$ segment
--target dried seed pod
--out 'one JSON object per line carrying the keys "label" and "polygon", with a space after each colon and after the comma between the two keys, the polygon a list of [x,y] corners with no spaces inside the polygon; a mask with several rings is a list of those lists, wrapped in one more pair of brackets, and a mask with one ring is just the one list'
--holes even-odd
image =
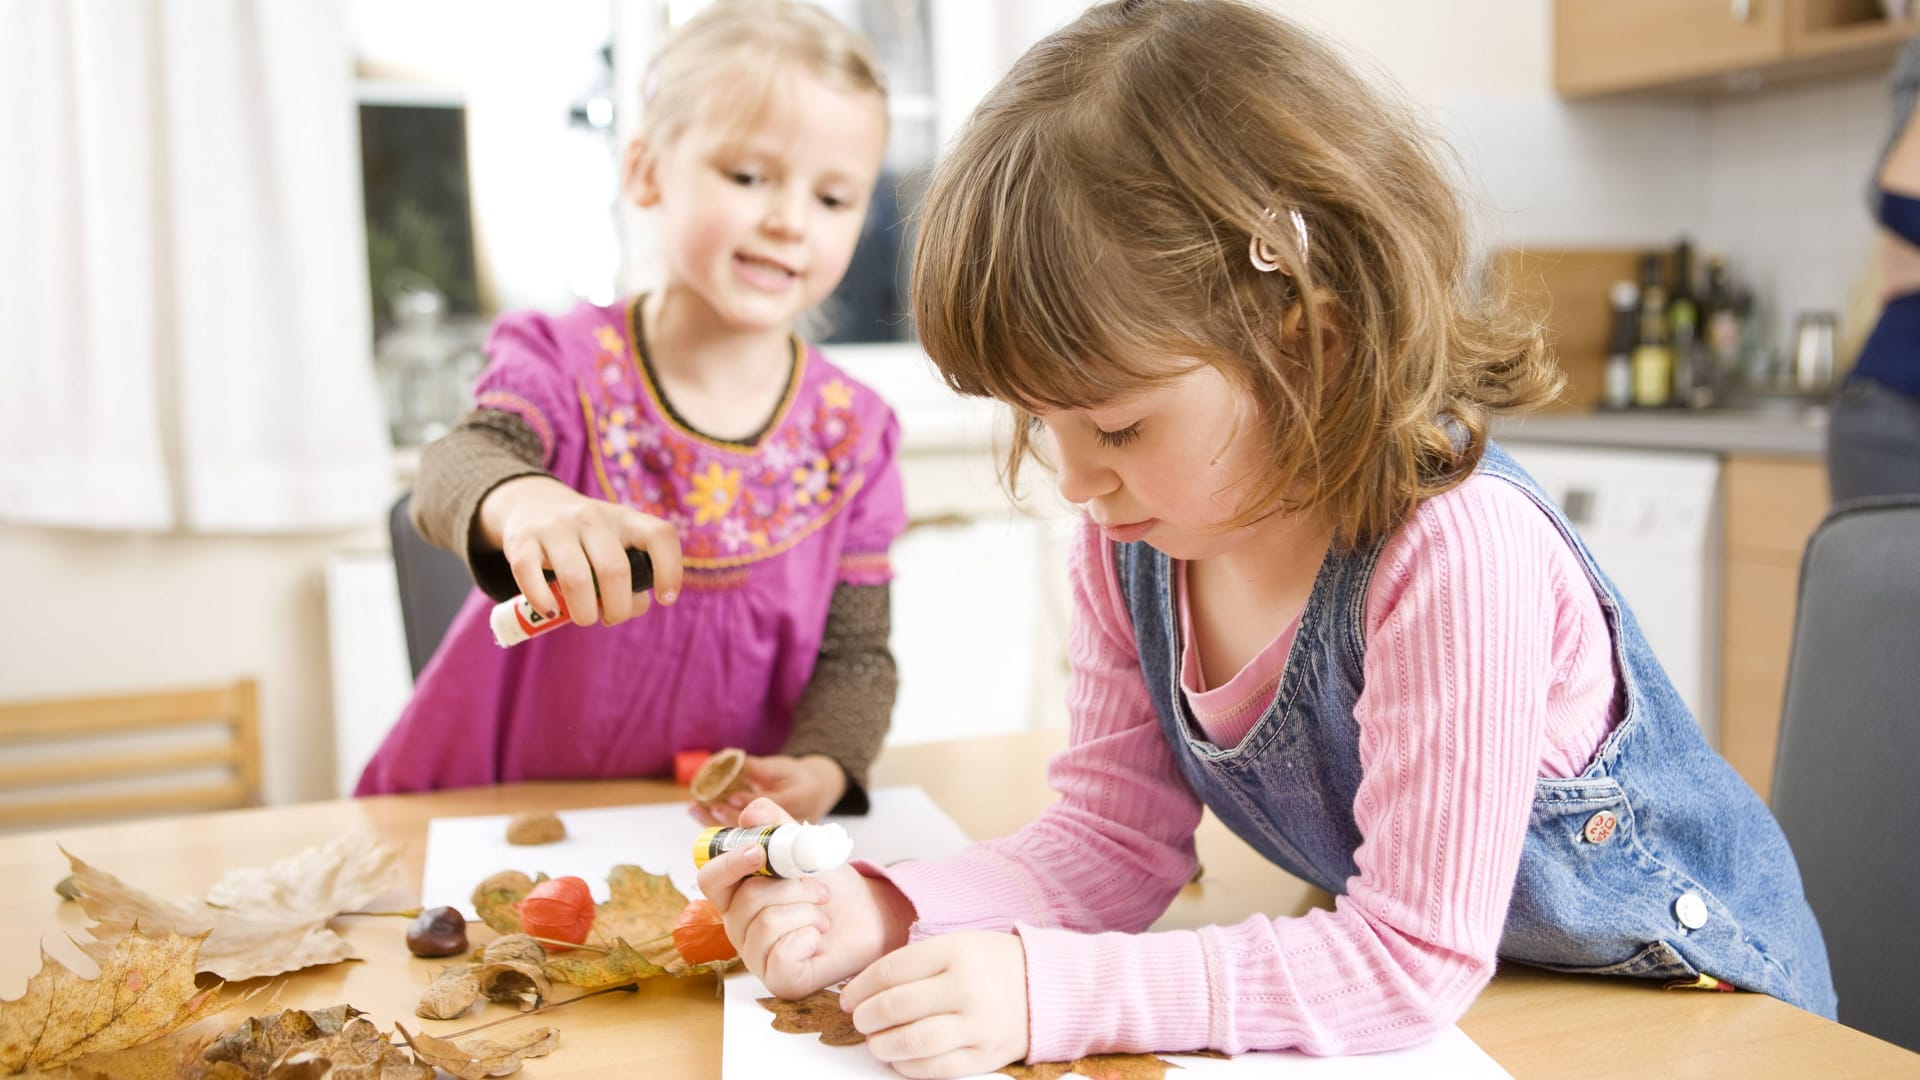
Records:
{"label": "dried seed pod", "polygon": [[479,989],[489,1000],[515,1005],[523,1011],[530,1011],[540,1005],[551,993],[550,983],[542,968],[538,965],[518,962],[487,962],[480,966],[477,976]]}
{"label": "dried seed pod", "polygon": [[716,908],[708,899],[697,899],[687,903],[678,917],[672,935],[676,949],[689,964],[696,964],[729,960],[738,955],[727,935]]}
{"label": "dried seed pod", "polygon": [[465,916],[456,908],[443,906],[425,910],[412,921],[406,933],[406,943],[413,955],[421,957],[444,957],[464,952],[468,947]]}
{"label": "dried seed pod", "polygon": [[508,842],[515,845],[538,845],[556,842],[566,838],[566,829],[560,818],[552,812],[521,812],[513,815],[508,821],[506,833]]}
{"label": "dried seed pod", "polygon": [[523,931],[534,937],[580,944],[584,943],[594,922],[595,906],[589,887],[583,879],[569,876],[538,883],[517,906]]}

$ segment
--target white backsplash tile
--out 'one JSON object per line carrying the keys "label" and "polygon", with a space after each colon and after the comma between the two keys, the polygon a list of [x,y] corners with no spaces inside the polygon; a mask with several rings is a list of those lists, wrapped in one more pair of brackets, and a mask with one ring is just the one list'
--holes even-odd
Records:
{"label": "white backsplash tile", "polygon": [[1569,103],[1544,94],[1447,94],[1432,105],[1439,125],[1460,159],[1482,247],[1667,246],[1683,234],[1693,237],[1698,253],[1724,252],[1738,276],[1756,290],[1773,342],[1783,342],[1798,312],[1825,308],[1845,315],[1849,294],[1870,264],[1876,233],[1865,198],[1868,179],[1890,124],[1884,73],[1703,101]]}

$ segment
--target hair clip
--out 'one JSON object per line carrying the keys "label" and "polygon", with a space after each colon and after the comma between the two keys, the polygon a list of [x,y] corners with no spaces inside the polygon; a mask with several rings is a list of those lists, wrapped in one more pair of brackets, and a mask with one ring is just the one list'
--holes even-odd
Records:
{"label": "hair clip", "polygon": [[[1249,252],[1250,260],[1255,269],[1262,272],[1271,272],[1282,269],[1278,253],[1264,237],[1256,234],[1251,238]],[[1300,258],[1304,264],[1309,251],[1309,235],[1304,215],[1296,208],[1288,210],[1289,219],[1293,227]],[[1277,221],[1277,217],[1271,209],[1263,213],[1268,221]]]}

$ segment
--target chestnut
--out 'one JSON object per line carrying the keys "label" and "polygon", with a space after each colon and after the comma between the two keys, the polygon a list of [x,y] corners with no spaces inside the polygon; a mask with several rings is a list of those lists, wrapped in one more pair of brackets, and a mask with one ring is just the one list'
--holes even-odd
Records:
{"label": "chestnut", "polygon": [[407,946],[413,955],[421,957],[443,957],[465,952],[468,947],[465,916],[457,909],[446,905],[425,910],[410,923],[406,936]]}

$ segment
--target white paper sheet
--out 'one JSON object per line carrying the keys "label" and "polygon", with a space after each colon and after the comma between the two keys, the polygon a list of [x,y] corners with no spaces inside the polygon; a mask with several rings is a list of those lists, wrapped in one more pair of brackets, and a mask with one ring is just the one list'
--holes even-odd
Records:
{"label": "white paper sheet", "polygon": [[[1359,1080],[1418,1077],[1422,1080],[1478,1080],[1510,1076],[1455,1025],[1416,1047],[1378,1054],[1320,1058],[1289,1051],[1246,1054],[1229,1060],[1170,1054],[1160,1055],[1180,1068],[1167,1073],[1168,1080],[1248,1080],[1265,1076],[1290,1080]],[[776,1076],[784,1080],[856,1078],[898,1078],[891,1068],[873,1059],[863,1045],[836,1047],[821,1043],[816,1035],[779,1032],[772,1027],[773,1014],[757,1002],[768,995],[759,979],[740,971],[725,978],[722,1080],[753,1080]],[[988,1074],[979,1080],[1005,1080],[1001,1074]]]}
{"label": "white paper sheet", "polygon": [[[554,844],[519,846],[506,842],[506,815],[435,818],[429,824],[421,903],[423,907],[451,906],[474,918],[469,896],[480,881],[499,871],[515,868],[532,876],[543,872],[550,877],[577,876],[586,880],[598,901],[608,896],[607,873],[616,864],[636,865],[653,873],[666,873],[685,896],[698,897],[690,847],[702,826],[689,817],[684,803],[560,810],[568,837]],[[904,859],[936,859],[958,852],[969,841],[964,832],[920,787],[891,787],[870,791],[871,813],[862,817],[830,817],[844,825],[853,839],[855,857],[884,865]]]}

